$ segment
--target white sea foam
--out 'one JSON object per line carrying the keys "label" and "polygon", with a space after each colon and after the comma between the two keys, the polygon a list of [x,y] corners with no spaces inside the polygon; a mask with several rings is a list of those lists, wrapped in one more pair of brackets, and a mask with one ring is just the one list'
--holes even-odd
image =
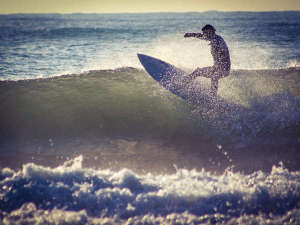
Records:
{"label": "white sea foam", "polygon": [[81,168],[82,155],[56,168],[48,168],[32,164],[25,164],[22,170],[16,172],[6,168],[1,171],[1,181],[0,210],[3,224],[108,224],[241,224],[300,224],[300,172],[290,172],[281,165],[273,167],[271,173],[266,173],[258,171],[249,175],[245,175],[227,170],[221,175],[214,175],[204,170],[200,171],[192,170],[177,170],[176,174],[155,175],[151,174],[139,175],[127,169],[114,172],[109,170],[97,170]]}

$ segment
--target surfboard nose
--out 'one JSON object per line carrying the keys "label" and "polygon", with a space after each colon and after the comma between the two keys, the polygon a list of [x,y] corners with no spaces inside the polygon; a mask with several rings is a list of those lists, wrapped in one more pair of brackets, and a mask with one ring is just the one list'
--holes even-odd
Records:
{"label": "surfboard nose", "polygon": [[137,55],[140,61],[143,62],[148,59],[149,59],[149,56],[142,54],[138,53]]}
{"label": "surfboard nose", "polygon": [[170,76],[174,76],[175,74],[179,74],[179,72],[180,70],[175,68],[175,67],[159,59],[146,55],[138,53],[137,55],[141,63],[145,69],[156,81],[160,82],[165,75]]}
{"label": "surfboard nose", "polygon": [[141,63],[145,69],[155,80],[160,81],[165,73],[166,73],[166,67],[163,65],[166,64],[162,62],[162,61],[155,58],[153,58],[153,57],[138,53],[137,55]]}
{"label": "surfboard nose", "polygon": [[156,58],[143,54],[138,53],[137,55],[141,63],[145,68],[146,70],[153,66],[156,67],[161,64],[166,64],[166,63]]}

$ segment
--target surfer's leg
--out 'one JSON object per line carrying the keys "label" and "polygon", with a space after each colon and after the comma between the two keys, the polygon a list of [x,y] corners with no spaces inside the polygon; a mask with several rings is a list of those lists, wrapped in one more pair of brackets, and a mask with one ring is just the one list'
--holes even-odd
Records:
{"label": "surfer's leg", "polygon": [[184,78],[184,82],[188,83],[193,81],[196,78],[200,76],[202,77],[211,78],[213,77],[215,71],[214,67],[206,67],[202,68],[198,68],[195,70],[190,74],[185,76]]}
{"label": "surfer's leg", "polygon": [[218,80],[220,79],[212,78],[211,81],[211,93],[212,97],[216,97],[217,96],[218,88]]}
{"label": "surfer's leg", "polygon": [[217,69],[213,71],[211,78],[211,94],[213,97],[217,97],[218,87],[218,82],[220,78],[223,78],[229,75],[230,71],[226,70],[217,70]]}
{"label": "surfer's leg", "polygon": [[198,68],[190,75],[194,78],[198,77],[199,76],[203,77],[210,78],[214,75],[215,69],[214,67],[205,67],[203,68]]}

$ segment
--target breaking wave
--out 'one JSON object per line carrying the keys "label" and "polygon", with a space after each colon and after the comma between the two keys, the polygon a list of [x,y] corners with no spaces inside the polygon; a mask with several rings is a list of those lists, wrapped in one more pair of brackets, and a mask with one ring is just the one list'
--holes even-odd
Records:
{"label": "breaking wave", "polygon": [[271,173],[257,172],[247,175],[232,172],[228,170],[221,175],[214,175],[204,170],[200,171],[179,169],[175,174],[154,175],[150,173],[143,175],[139,175],[125,168],[119,171],[86,169],[82,168],[82,155],[55,168],[48,168],[31,163],[24,165],[22,170],[14,171],[6,168],[1,171],[1,190],[0,213],[2,221],[6,224],[24,223],[29,224],[162,224],[282,224],[299,224],[300,220],[300,172],[289,172],[283,165],[273,166]]}

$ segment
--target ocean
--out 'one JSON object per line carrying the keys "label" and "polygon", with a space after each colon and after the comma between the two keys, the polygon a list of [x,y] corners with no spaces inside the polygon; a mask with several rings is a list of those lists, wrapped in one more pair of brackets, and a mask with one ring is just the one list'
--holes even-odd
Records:
{"label": "ocean", "polygon": [[[0,224],[185,224],[300,224],[300,22],[300,11],[270,12],[222,12],[210,11],[201,13],[82,14],[18,14],[0,15]],[[199,67],[209,66],[213,63],[208,43],[197,39],[186,39],[182,36],[187,32],[200,32],[204,24],[212,24],[227,43],[231,54],[232,68],[230,76],[220,79],[218,97],[212,106],[201,93],[186,101],[166,90],[148,75],[137,58],[137,52],[150,55],[175,65],[188,73]],[[210,87],[210,81],[205,78],[197,78],[192,85]]]}

